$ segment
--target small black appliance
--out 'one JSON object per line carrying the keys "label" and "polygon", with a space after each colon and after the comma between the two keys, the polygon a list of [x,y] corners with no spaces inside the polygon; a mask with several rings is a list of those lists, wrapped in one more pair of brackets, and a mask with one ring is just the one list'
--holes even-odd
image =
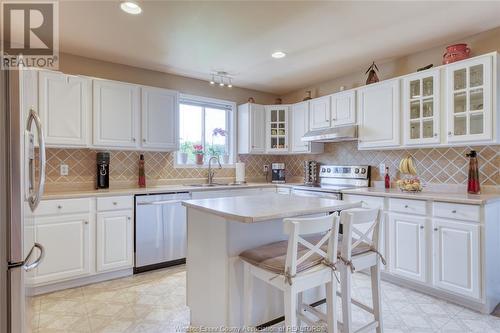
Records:
{"label": "small black appliance", "polygon": [[96,189],[109,189],[109,174],[110,152],[98,152],[96,158],[97,173],[96,176]]}

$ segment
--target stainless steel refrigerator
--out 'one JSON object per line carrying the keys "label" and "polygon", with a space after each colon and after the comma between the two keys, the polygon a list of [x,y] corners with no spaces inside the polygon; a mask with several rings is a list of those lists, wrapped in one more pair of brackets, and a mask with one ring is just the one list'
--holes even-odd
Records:
{"label": "stainless steel refrigerator", "polygon": [[0,70],[0,256],[1,272],[0,299],[1,303],[0,332],[23,333],[31,331],[32,290],[33,272],[43,259],[44,255],[43,245],[35,243],[35,230],[32,216],[37,207],[43,193],[45,180],[45,146],[41,123],[34,105],[29,105],[26,101],[23,80],[25,70],[21,68],[15,70]]}

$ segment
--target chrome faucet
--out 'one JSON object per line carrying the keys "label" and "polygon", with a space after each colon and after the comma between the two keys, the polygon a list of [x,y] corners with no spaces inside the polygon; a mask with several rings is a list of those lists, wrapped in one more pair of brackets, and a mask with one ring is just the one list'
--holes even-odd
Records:
{"label": "chrome faucet", "polygon": [[211,163],[213,159],[216,159],[219,167],[217,168],[222,169],[222,166],[220,162],[219,156],[213,156],[209,159],[208,166],[208,184],[211,185],[213,184],[213,178],[215,173],[212,169]]}

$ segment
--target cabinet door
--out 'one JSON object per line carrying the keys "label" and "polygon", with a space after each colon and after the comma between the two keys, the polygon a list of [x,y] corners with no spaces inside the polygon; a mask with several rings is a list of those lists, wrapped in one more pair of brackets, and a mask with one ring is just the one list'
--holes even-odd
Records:
{"label": "cabinet door", "polygon": [[133,213],[130,209],[124,211],[119,211],[100,213],[97,214],[97,240],[96,244],[97,260],[97,271],[100,272],[133,267],[133,243],[132,220]]}
{"label": "cabinet door", "polygon": [[489,56],[481,58],[457,63],[447,67],[447,83],[446,87],[447,97],[447,134],[448,142],[462,142],[487,141],[492,139],[492,57]]}
{"label": "cabinet door", "polygon": [[330,124],[331,112],[331,96],[325,96],[323,97],[317,98],[310,100],[310,126],[309,126],[311,130],[316,129],[321,129],[330,127],[331,123]]}
{"label": "cabinet door", "polygon": [[426,221],[425,217],[417,217],[409,215],[389,213],[389,233],[390,263],[391,273],[406,278],[422,282],[426,282],[426,262],[425,258],[426,254],[425,229]]}
{"label": "cabinet door", "polygon": [[399,80],[390,80],[360,88],[357,92],[358,109],[359,141],[358,147],[362,149],[371,148],[391,147],[400,145],[400,133]]}
{"label": "cabinet door", "polygon": [[433,274],[433,280],[435,286],[442,289],[478,299],[480,298],[480,280],[479,263],[480,259],[479,234],[480,226],[476,223],[464,223],[442,219],[433,219],[433,245],[434,251]]}
{"label": "cabinet door", "polygon": [[266,106],[266,122],[267,126],[266,133],[266,140],[267,144],[266,151],[271,152],[289,152],[288,143],[288,106],[278,105],[272,106]]}
{"label": "cabinet door", "polygon": [[139,146],[137,140],[139,129],[139,87],[135,85],[118,82],[102,80],[93,80],[93,89],[94,141],[95,146],[110,147],[135,148]]}
{"label": "cabinet door", "polygon": [[265,118],[265,108],[263,105],[253,104],[249,104],[250,112],[250,141],[251,145],[250,149],[250,153],[256,154],[257,153],[265,153],[265,148],[266,143],[265,126],[266,121]]}
{"label": "cabinet door", "polygon": [[151,148],[161,150],[176,150],[178,147],[178,92],[169,90],[150,87],[142,87],[142,106],[141,110],[142,124],[142,147],[147,148]]}
{"label": "cabinet door", "polygon": [[45,71],[40,71],[39,76],[39,88],[40,108],[39,112],[43,125],[46,143],[48,146],[64,146],[86,147],[88,144],[88,140],[91,99],[91,79],[68,75],[62,73]]}
{"label": "cabinet door", "polygon": [[40,284],[84,276],[90,274],[90,267],[89,263],[90,255],[90,235],[89,230],[90,216],[87,214],[73,215],[45,217],[39,217],[35,218],[35,235],[36,241],[44,246],[46,253],[44,259],[36,270],[34,280],[36,284]]}
{"label": "cabinet door", "polygon": [[403,106],[404,114],[403,129],[405,144],[410,145],[440,143],[440,101],[439,94],[440,90],[439,69],[432,71],[427,71],[413,75],[404,79],[404,91]]}
{"label": "cabinet door", "polygon": [[302,138],[308,130],[309,118],[309,102],[302,102],[292,105],[291,110],[291,151],[295,153],[301,153],[310,151],[310,143],[302,141]]}
{"label": "cabinet door", "polygon": [[336,126],[354,125],[356,122],[355,94],[355,91],[349,91],[345,92],[339,93],[332,95],[331,99],[332,107],[331,125],[335,127]]}

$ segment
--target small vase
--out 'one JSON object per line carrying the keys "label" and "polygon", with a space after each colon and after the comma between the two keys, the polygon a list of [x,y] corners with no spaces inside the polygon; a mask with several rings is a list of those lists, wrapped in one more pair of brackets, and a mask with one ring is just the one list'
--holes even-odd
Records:
{"label": "small vase", "polygon": [[180,153],[180,157],[181,161],[182,164],[186,164],[188,159],[188,154],[186,153]]}
{"label": "small vase", "polygon": [[227,154],[223,155],[223,160],[224,164],[229,164],[229,157],[231,157]]}
{"label": "small vase", "polygon": [[455,44],[446,47],[446,52],[443,56],[443,64],[449,64],[458,61],[466,59],[470,57],[470,53],[471,51],[469,47],[467,47],[467,44]]}
{"label": "small vase", "polygon": [[203,159],[204,155],[202,154],[198,154],[194,155],[196,156],[196,164],[199,165],[203,165],[203,161],[204,163]]}

